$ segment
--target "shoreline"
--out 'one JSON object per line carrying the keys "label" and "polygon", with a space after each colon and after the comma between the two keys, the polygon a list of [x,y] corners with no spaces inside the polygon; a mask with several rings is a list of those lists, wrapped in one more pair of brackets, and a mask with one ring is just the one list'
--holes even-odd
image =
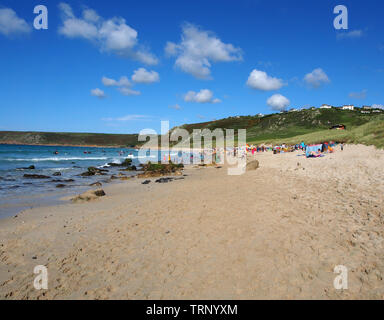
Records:
{"label": "shoreline", "polygon": [[[56,144],[33,144],[9,143],[1,142],[0,145],[4,145],[27,146],[37,146],[58,147],[79,147],[100,148],[107,148],[112,149],[110,148],[123,149],[140,149],[142,146],[129,147],[125,146],[110,146],[90,145],[84,145],[64,144],[60,145]],[[158,147],[150,147],[150,149],[161,151],[169,151],[173,150],[169,148],[165,148],[157,146]],[[190,148],[189,150],[199,151],[203,150],[203,148]],[[188,150],[188,148],[182,147],[183,148],[179,148],[176,150]]]}
{"label": "shoreline", "polygon": [[[103,186],[107,196],[85,203],[70,203],[57,206],[26,210],[17,217],[0,220],[0,260],[0,298],[6,299],[303,299],[384,299],[384,263],[381,258],[384,247],[384,198],[384,175],[382,171],[384,151],[360,145],[346,145],[343,152],[339,150],[322,158],[299,157],[297,152],[273,155],[269,153],[255,155],[261,166],[240,176],[228,176],[226,168],[187,166],[182,179],[164,183],[155,183],[156,178],[135,178],[118,184]],[[39,264],[47,266],[50,277],[48,290],[38,291],[33,288],[33,267]],[[336,290],[333,286],[335,265],[344,265],[349,269],[348,290]],[[141,184],[145,180],[152,180],[148,185]]]}
{"label": "shoreline", "polygon": [[103,148],[117,148],[132,149],[136,149],[132,147],[110,146],[90,145],[83,145],[63,144],[60,145],[56,144],[26,144],[16,143],[8,142],[10,143],[5,142],[1,142],[0,145],[6,145],[25,146],[35,146],[62,147],[76,147]]}

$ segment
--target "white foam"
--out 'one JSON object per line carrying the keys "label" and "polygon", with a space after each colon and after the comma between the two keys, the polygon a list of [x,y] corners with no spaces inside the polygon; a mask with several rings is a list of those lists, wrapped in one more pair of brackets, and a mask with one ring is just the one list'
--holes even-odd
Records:
{"label": "white foam", "polygon": [[27,158],[21,159],[23,158],[13,159],[8,158],[4,159],[0,159],[3,161],[20,161],[31,162],[50,161],[64,161],[83,160],[106,160],[109,158],[107,157],[66,157],[68,158],[61,157],[63,158],[57,157],[51,157],[47,158]]}

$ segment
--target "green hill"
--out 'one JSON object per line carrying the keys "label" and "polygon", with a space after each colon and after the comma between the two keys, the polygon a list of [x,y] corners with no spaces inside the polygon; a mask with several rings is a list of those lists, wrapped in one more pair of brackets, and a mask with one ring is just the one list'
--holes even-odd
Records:
{"label": "green hill", "polygon": [[[355,143],[362,143],[379,147],[384,147],[384,110],[377,109],[368,111],[356,108],[355,111],[343,110],[337,108],[327,109],[313,109],[279,113],[262,116],[245,116],[231,117],[214,121],[192,124],[186,124],[179,127],[186,129],[190,133],[195,129],[208,129],[213,130],[217,128],[228,129],[247,129],[247,142],[256,144],[267,143],[287,143],[291,144],[300,142],[313,143],[331,140]],[[64,133],[30,132],[0,131],[0,143],[34,145],[64,145],[126,147],[140,145],[137,134],[110,134],[88,133]],[[341,124],[346,125],[346,130],[329,130],[330,126]]]}
{"label": "green hill", "polygon": [[0,143],[7,144],[39,145],[63,145],[86,146],[111,146],[126,146],[124,147],[135,146],[137,143],[138,134],[110,134],[88,133],[63,133],[41,132],[27,132],[5,131],[0,131]]}
{"label": "green hill", "polygon": [[[191,133],[195,129],[202,129],[206,128],[212,130],[217,128],[230,129],[247,129],[247,142],[256,144],[265,143],[296,143],[303,140],[307,143],[314,143],[329,140],[333,140],[356,143],[372,144],[380,147],[384,147],[384,111],[379,109],[371,110],[367,113],[362,113],[363,110],[358,108],[355,111],[343,110],[337,108],[327,109],[312,109],[271,114],[264,116],[247,116],[231,117],[215,121],[193,124],[186,124],[180,127],[186,129]],[[346,125],[346,130],[329,130],[330,126],[341,124]]]}

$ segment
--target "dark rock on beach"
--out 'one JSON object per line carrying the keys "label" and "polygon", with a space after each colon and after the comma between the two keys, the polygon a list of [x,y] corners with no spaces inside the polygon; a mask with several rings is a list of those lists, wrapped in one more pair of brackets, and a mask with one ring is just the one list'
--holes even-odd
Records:
{"label": "dark rock on beach", "polygon": [[151,180],[145,180],[145,181],[141,183],[143,184],[147,184],[151,183]]}
{"label": "dark rock on beach", "polygon": [[95,186],[99,187],[103,185],[102,184],[101,182],[95,182],[89,185],[90,186]]}
{"label": "dark rock on beach", "polygon": [[181,164],[175,164],[171,162],[168,164],[154,163],[148,162],[148,164],[144,164],[141,169],[145,172],[143,173],[138,175],[139,178],[145,178],[156,177],[173,174],[174,175],[182,175],[182,171],[185,165]]}
{"label": "dark rock on beach", "polygon": [[63,184],[62,184],[58,184],[57,183],[56,188],[63,188],[67,186]]}
{"label": "dark rock on beach", "polygon": [[23,176],[24,178],[35,179],[49,179],[50,177],[48,176],[36,174],[24,174]]}
{"label": "dark rock on beach", "polygon": [[97,190],[90,190],[71,199],[74,202],[81,202],[94,200],[98,198],[106,195],[104,191],[105,190],[99,189]]}
{"label": "dark rock on beach", "polygon": [[128,166],[126,167],[131,166],[132,162],[132,159],[128,158],[126,158],[121,164],[121,166]]}
{"label": "dark rock on beach", "polygon": [[94,194],[98,197],[105,196],[106,195],[104,191],[105,190],[100,189],[95,191],[94,190]]}
{"label": "dark rock on beach", "polygon": [[255,161],[252,161],[248,163],[247,163],[246,167],[246,171],[255,170],[259,168],[259,161],[257,160],[253,160]]}
{"label": "dark rock on beach", "polygon": [[168,178],[161,178],[156,180],[155,182],[158,183],[167,183],[173,181],[173,178],[166,177]]}
{"label": "dark rock on beach", "polygon": [[108,163],[108,166],[113,167],[120,167],[121,165],[122,164],[114,163]]}
{"label": "dark rock on beach", "polygon": [[62,175],[61,172],[57,172],[53,173],[53,176],[61,176]]}
{"label": "dark rock on beach", "polygon": [[135,171],[137,170],[136,166],[132,165],[132,159],[128,158],[127,158],[121,163],[108,163],[108,166],[113,167],[125,167],[124,169],[120,169],[120,171]]}
{"label": "dark rock on beach", "polygon": [[106,173],[104,173],[109,171],[105,169],[101,169],[94,167],[90,167],[89,166],[88,171],[81,173],[80,176],[87,176],[102,175],[106,175]]}

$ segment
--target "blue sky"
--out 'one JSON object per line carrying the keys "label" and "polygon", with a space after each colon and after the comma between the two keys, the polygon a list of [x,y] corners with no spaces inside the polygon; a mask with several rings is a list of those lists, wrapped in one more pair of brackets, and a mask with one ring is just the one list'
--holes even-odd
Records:
{"label": "blue sky", "polygon": [[[280,109],[310,106],[351,104],[360,105],[384,105],[384,3],[378,0],[355,1],[301,0],[264,0],[124,1],[63,1],[0,0],[0,130],[16,130],[133,133],[145,128],[160,129],[160,120],[169,120],[171,127],[180,124],[206,121],[237,115],[250,115],[275,112]],[[338,3],[348,7],[348,30],[335,30],[333,9]],[[33,8],[40,3],[48,8],[48,30],[35,30]]]}

